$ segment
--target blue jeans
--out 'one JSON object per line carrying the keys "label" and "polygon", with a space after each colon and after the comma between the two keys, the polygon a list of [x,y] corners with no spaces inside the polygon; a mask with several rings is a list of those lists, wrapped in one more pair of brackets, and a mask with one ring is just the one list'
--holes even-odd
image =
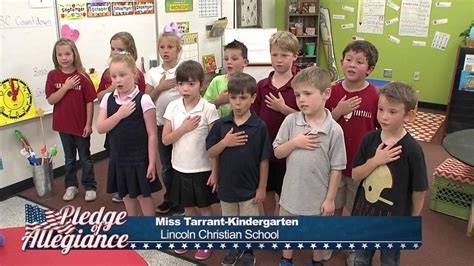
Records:
{"label": "blue jeans", "polygon": [[78,183],[76,175],[76,149],[79,154],[79,156],[82,166],[82,177],[81,182],[84,187],[86,191],[91,190],[96,190],[96,184],[93,166],[93,161],[91,157],[90,148],[90,136],[86,138],[69,134],[63,133],[59,133],[63,148],[65,159],[65,188],[73,186],[78,187]]}
{"label": "blue jeans", "polygon": [[158,144],[158,150],[162,167],[162,176],[163,180],[166,190],[164,196],[164,200],[170,202],[169,196],[171,191],[172,183],[173,180],[171,159],[172,155],[172,146],[171,144],[167,146],[163,144],[162,139],[163,126],[157,126]]}
{"label": "blue jeans", "polygon": [[[399,266],[400,264],[400,257],[401,253],[400,250],[381,250],[380,253],[381,261],[381,265],[384,266]],[[371,266],[372,264],[372,259],[374,255],[376,250],[356,250],[355,253],[355,258],[354,265],[357,266]]]}

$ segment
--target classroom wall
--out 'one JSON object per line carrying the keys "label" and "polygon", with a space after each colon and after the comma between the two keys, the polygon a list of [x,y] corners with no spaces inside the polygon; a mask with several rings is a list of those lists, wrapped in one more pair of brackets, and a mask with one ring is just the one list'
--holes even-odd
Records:
{"label": "classroom wall", "polygon": [[[375,44],[379,52],[379,60],[374,71],[370,76],[371,78],[384,79],[383,72],[384,68],[392,69],[392,80],[401,81],[411,85],[419,91],[420,101],[435,104],[447,105],[457,51],[463,39],[457,36],[467,28],[474,19],[474,2],[470,0],[451,0],[451,8],[442,8],[436,7],[436,1],[432,1],[428,37],[422,38],[398,36],[398,23],[389,26],[385,26],[383,35],[358,33],[356,29],[358,0],[337,1],[331,0],[320,0],[321,6],[330,9],[332,30],[334,41],[335,54],[339,72],[342,78],[343,74],[340,68],[341,52],[354,35],[362,37]],[[436,30],[451,34],[447,48],[443,51],[430,47]],[[275,16],[276,26],[280,29],[285,29],[285,0],[275,0]],[[385,13],[385,20],[399,16],[400,13],[386,6]],[[321,44],[318,61],[320,65],[327,66],[326,59]],[[447,18],[449,23],[434,26],[432,20]],[[427,42],[425,47],[415,47],[410,43],[414,40]],[[389,34],[399,38],[401,42],[397,45],[387,39]],[[341,30],[341,24],[354,23],[354,28]],[[345,15],[345,20],[335,20],[331,18],[335,14]],[[354,7],[353,13],[341,9],[343,5]],[[420,72],[420,81],[413,81],[414,72]],[[390,0],[400,6],[402,0]]]}

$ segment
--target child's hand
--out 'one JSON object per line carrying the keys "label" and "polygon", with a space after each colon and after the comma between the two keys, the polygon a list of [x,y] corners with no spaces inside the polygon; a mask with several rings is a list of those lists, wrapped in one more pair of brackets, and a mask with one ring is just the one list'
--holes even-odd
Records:
{"label": "child's hand", "polygon": [[65,82],[64,85],[67,91],[68,90],[73,89],[75,87],[80,84],[80,80],[79,75],[73,75],[75,76],[68,77]]}
{"label": "child's hand", "polygon": [[297,135],[293,140],[297,147],[302,149],[313,150],[320,147],[321,140],[319,139],[319,135],[315,134],[310,134],[310,130],[308,129]]}
{"label": "child's hand", "polygon": [[266,196],[266,189],[263,189],[257,188],[256,193],[254,200],[255,205],[256,204],[259,204],[263,202],[265,200]]}
{"label": "child's hand", "polygon": [[224,90],[218,95],[214,101],[214,104],[218,106],[221,105],[229,103],[229,99],[228,90]]}
{"label": "child's hand", "polygon": [[382,143],[377,147],[376,153],[372,159],[372,160],[377,166],[386,164],[394,161],[399,159],[400,158],[400,154],[402,151],[402,146],[398,145],[400,146],[393,147],[393,145],[387,145],[386,147],[382,147],[386,144]]}
{"label": "child's hand", "polygon": [[348,95],[344,95],[341,99],[337,105],[335,109],[339,109],[337,110],[342,114],[340,115],[345,115],[350,113],[355,110],[359,108],[360,104],[361,104],[362,98],[358,96],[354,96],[346,100],[347,96]]}
{"label": "child's hand", "polygon": [[335,202],[334,200],[330,200],[326,199],[322,202],[320,213],[321,211],[321,216],[333,216],[335,211]]}
{"label": "child's hand", "polygon": [[248,139],[248,135],[245,134],[245,131],[241,131],[239,132],[233,133],[233,128],[231,128],[227,133],[224,138],[223,141],[226,147],[232,147],[245,145]]}
{"label": "child's hand", "polygon": [[130,102],[123,104],[119,109],[116,114],[118,115],[120,119],[123,119],[127,117],[134,112],[136,108],[136,104],[135,101],[130,101]]}
{"label": "child's hand", "polygon": [[283,97],[279,91],[278,96],[278,97],[275,96],[271,93],[267,93],[269,94],[265,95],[265,102],[267,107],[275,111],[280,112],[281,112],[286,105]]}
{"label": "child's hand", "polygon": [[155,181],[156,177],[156,168],[155,163],[149,163],[147,170],[146,178],[150,180],[148,181],[151,182]]}
{"label": "child's hand", "polygon": [[197,115],[195,116],[189,116],[186,118],[185,119],[180,127],[181,128],[183,129],[185,133],[189,132],[193,130],[198,127],[201,120],[201,117]]}
{"label": "child's hand", "polygon": [[175,78],[170,79],[166,79],[166,75],[163,75],[159,83],[156,88],[158,90],[161,92],[168,90],[172,88],[176,87],[177,83]]}
{"label": "child's hand", "polygon": [[216,179],[217,181],[215,174],[211,172],[211,175],[210,175],[206,184],[207,185],[212,187],[212,193],[216,192],[217,190],[217,184]]}
{"label": "child's hand", "polygon": [[91,125],[86,125],[83,130],[82,138],[83,136],[84,138],[90,136],[92,133],[92,129]]}

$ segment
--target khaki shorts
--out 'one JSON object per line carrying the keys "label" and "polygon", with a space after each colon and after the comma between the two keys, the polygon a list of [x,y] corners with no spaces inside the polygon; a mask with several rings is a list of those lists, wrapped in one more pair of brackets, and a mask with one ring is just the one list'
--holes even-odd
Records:
{"label": "khaki shorts", "polygon": [[[290,212],[284,208],[280,206],[279,212],[279,216],[300,216],[302,215],[298,215]],[[313,216],[321,216],[319,215],[310,215]]]}
{"label": "khaki shorts", "polygon": [[220,203],[222,212],[222,216],[259,216],[259,204],[255,204],[254,202],[254,198],[251,199],[243,202],[238,202],[232,203],[221,201]]}
{"label": "khaki shorts", "polygon": [[358,187],[359,187],[360,181],[355,181],[351,178],[346,176],[342,176],[341,179],[337,193],[335,201],[335,206],[336,210],[344,208],[351,214],[354,203],[355,198]]}

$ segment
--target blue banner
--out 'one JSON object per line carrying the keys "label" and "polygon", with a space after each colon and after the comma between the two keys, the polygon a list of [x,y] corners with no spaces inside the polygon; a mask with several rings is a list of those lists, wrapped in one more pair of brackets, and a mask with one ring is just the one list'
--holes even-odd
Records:
{"label": "blue banner", "polygon": [[421,245],[421,217],[333,217],[158,217],[154,218],[136,217],[129,217],[126,223],[110,230],[109,234],[128,235],[129,248],[142,249],[198,249],[202,248],[215,249],[353,249],[418,249]]}

